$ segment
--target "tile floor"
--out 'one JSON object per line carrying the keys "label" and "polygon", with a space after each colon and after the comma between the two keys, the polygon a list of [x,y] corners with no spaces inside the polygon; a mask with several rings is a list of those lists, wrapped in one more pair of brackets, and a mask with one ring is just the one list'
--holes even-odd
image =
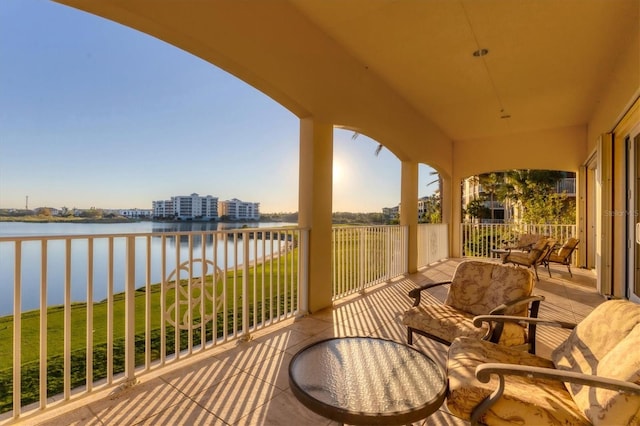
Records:
{"label": "tile floor", "polygon": [[[24,419],[26,423],[47,425],[330,425],[335,423],[314,413],[298,402],[289,389],[287,369],[292,356],[300,349],[311,342],[329,337],[357,335],[378,336],[406,343],[405,328],[401,324],[401,314],[413,302],[407,295],[409,290],[424,282],[434,282],[450,279],[460,259],[451,259],[433,265],[417,273],[374,288],[361,295],[337,302],[334,307],[300,319],[287,321],[274,328],[255,333],[250,341],[230,343],[193,357],[178,366],[145,376],[134,386],[127,389],[104,392],[68,404],[38,417]],[[575,270],[572,279],[564,267],[552,267],[553,278],[549,279],[546,270],[541,270],[535,293],[546,296],[539,317],[578,322],[604,299],[595,291],[595,276],[591,271]],[[550,330],[539,329],[538,354],[546,356],[569,332],[554,328]],[[426,338],[418,336],[415,343],[417,348],[444,364],[446,357],[446,346],[432,342]],[[441,409],[418,425],[463,425],[467,423],[449,414],[444,404]],[[442,287],[428,296],[442,301],[447,289]]]}

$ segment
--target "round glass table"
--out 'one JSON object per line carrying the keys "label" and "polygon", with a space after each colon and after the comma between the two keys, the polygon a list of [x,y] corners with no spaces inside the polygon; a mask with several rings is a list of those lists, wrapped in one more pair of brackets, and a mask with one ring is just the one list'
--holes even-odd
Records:
{"label": "round glass table", "polygon": [[427,417],[441,406],[445,398],[446,388],[446,376],[442,368],[428,356],[409,346],[388,340],[368,337],[346,337],[323,340],[307,346],[294,355],[289,367],[289,381],[293,393],[306,407],[319,414],[336,421],[349,424],[372,424],[381,425],[410,423]]}

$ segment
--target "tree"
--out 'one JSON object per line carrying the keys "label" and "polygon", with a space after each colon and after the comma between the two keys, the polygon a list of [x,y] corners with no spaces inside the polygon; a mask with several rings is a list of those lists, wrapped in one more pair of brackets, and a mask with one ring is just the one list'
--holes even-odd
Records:
{"label": "tree", "polygon": [[51,209],[47,207],[43,207],[45,208],[41,208],[39,212],[39,215],[49,217],[53,216],[52,215]]}
{"label": "tree", "polygon": [[422,223],[441,223],[441,204],[439,191],[433,194],[422,199],[424,208],[422,215],[418,220]]}
{"label": "tree", "polygon": [[491,214],[488,208],[484,205],[484,201],[480,198],[474,198],[467,206],[466,213],[473,218],[482,219],[490,218]]}
{"label": "tree", "polygon": [[522,202],[532,197],[537,193],[551,194],[555,192],[555,184],[564,176],[563,172],[558,171],[540,170],[510,170],[505,173],[505,197],[515,202]]}

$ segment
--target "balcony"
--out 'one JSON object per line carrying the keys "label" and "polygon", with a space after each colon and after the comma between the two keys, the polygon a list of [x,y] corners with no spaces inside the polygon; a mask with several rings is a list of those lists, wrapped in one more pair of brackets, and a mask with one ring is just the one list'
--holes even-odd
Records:
{"label": "balcony", "polygon": [[[150,233],[5,237],[0,237],[0,279],[12,295],[0,303],[0,312],[15,314],[2,317],[1,338],[6,342],[0,374],[0,386],[3,390],[0,420],[21,420],[34,411],[43,412],[81,397],[92,396],[100,391],[128,386],[148,376],[171,370],[184,359],[214,353],[227,343],[252,340],[266,329],[278,329],[279,322],[305,315],[308,290],[304,272],[308,255],[308,234],[304,229],[290,227],[211,231],[163,231],[161,227]],[[335,227],[332,232],[332,299],[338,302],[407,273],[407,227],[401,226]],[[423,265],[445,258],[448,252],[447,225],[421,225],[417,231],[421,248],[418,255]]]}
{"label": "balcony", "polygon": [[[406,330],[400,323],[401,313],[412,303],[406,293],[420,283],[448,279],[461,259],[451,259],[431,265],[414,274],[398,278],[371,288],[365,292],[336,302],[333,308],[300,318],[286,320],[274,327],[255,333],[250,341],[230,342],[144,377],[133,387],[106,390],[82,399],[74,400],[32,420],[44,425],[73,424],[252,424],[331,424],[327,420],[310,411],[297,401],[289,389],[287,369],[291,357],[302,347],[314,341],[330,337],[360,335],[381,337],[406,342]],[[535,292],[546,297],[539,316],[564,321],[579,321],[604,299],[595,290],[595,277],[591,271],[577,270],[572,280],[556,271],[551,279],[542,274]],[[538,353],[545,356],[566,337],[569,331],[541,329],[539,335]],[[445,362],[447,347],[419,337],[415,346],[440,362]],[[465,423],[442,408],[420,424],[461,425]],[[430,298],[444,300],[446,288],[430,294]]]}

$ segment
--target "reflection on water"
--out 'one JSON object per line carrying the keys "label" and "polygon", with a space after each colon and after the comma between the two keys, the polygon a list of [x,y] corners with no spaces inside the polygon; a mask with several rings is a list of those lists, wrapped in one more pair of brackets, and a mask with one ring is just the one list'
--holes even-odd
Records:
{"label": "reflection on water", "polygon": [[[161,222],[153,222],[152,228],[152,232],[156,233],[165,232],[181,232],[204,231],[213,231],[225,229],[233,229],[242,227],[242,225],[212,222],[169,222],[165,223]],[[228,227],[225,225],[233,225]]]}
{"label": "reflection on water", "polygon": [[[159,283],[175,269],[177,263],[190,259],[209,259],[221,268],[242,264],[247,253],[249,262],[277,252],[282,242],[273,240],[260,232],[254,233],[245,241],[241,238],[234,238],[234,233],[212,233],[213,231],[230,230],[246,227],[241,224],[206,222],[143,222],[122,224],[65,224],[61,223],[43,224],[15,223],[1,223],[0,235],[44,236],[49,235],[93,235],[90,249],[89,239],[61,240],[48,241],[46,255],[47,305],[59,305],[64,303],[65,280],[70,280],[72,301],[87,301],[88,259],[89,250],[93,252],[92,262],[93,298],[97,302],[106,298],[109,280],[113,280],[113,292],[125,291],[126,239],[122,237],[109,238],[103,234],[119,235],[132,233],[147,234],[135,237],[135,287],[144,286],[147,281],[147,258],[150,265],[150,284]],[[42,244],[38,241],[26,241],[21,244],[21,268],[20,272],[22,304],[22,311],[36,309],[39,305],[41,272]],[[0,242],[0,290],[7,296],[0,298],[0,316],[13,313],[15,246],[14,242]],[[254,228],[290,226],[295,224],[256,223],[248,226]],[[71,261],[70,276],[66,277],[66,254],[68,250]],[[170,233],[189,233],[177,236],[180,244],[176,245],[176,236]],[[194,266],[194,277],[201,272]]]}

